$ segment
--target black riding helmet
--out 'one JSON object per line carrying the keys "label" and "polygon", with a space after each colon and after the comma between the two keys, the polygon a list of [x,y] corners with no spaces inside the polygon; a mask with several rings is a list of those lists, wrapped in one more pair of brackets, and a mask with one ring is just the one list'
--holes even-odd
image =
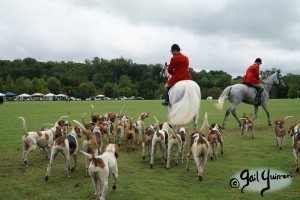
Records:
{"label": "black riding helmet", "polygon": [[177,50],[179,53],[181,49],[180,48],[178,44],[173,44],[171,47],[171,52],[175,50]]}
{"label": "black riding helmet", "polygon": [[256,58],[255,61],[255,63],[261,63],[262,65],[262,60],[260,58]]}

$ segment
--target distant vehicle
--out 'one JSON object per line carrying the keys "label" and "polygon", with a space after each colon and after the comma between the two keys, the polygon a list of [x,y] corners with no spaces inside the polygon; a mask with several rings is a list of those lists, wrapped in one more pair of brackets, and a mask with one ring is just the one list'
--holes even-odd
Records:
{"label": "distant vehicle", "polygon": [[212,100],[214,98],[212,96],[208,96],[207,99],[208,100]]}
{"label": "distant vehicle", "polygon": [[127,97],[123,96],[119,96],[118,99],[121,100],[127,100]]}

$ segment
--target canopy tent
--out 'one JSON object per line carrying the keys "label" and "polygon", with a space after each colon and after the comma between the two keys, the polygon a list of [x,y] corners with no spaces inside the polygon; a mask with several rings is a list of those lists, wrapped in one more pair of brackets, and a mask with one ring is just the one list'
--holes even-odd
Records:
{"label": "canopy tent", "polygon": [[20,97],[31,97],[31,95],[24,93],[20,95],[17,96]]}
{"label": "canopy tent", "polygon": [[5,97],[5,94],[1,93],[0,92],[0,97]]}
{"label": "canopy tent", "polygon": [[47,93],[49,94],[45,94],[44,97],[51,97],[56,96],[52,93]]}
{"label": "canopy tent", "polygon": [[11,97],[16,96],[18,95],[12,92],[6,92],[5,95],[7,97]]}
{"label": "canopy tent", "polygon": [[105,97],[105,95],[100,94],[95,97]]}
{"label": "canopy tent", "polygon": [[54,96],[58,97],[66,97],[68,95],[61,94],[59,94]]}
{"label": "canopy tent", "polygon": [[40,93],[35,93],[30,96],[35,97],[41,97],[45,95],[41,93]]}

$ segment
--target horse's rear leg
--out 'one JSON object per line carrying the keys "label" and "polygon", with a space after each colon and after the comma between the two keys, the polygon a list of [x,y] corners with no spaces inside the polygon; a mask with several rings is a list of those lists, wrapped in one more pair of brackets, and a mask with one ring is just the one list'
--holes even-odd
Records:
{"label": "horse's rear leg", "polygon": [[236,115],[235,110],[236,106],[235,105],[231,105],[231,107],[226,111],[222,126],[222,128],[225,128],[226,121],[229,114],[232,113],[233,116],[235,117],[239,124],[241,124],[241,123]]}
{"label": "horse's rear leg", "polygon": [[235,118],[239,124],[239,127],[241,127],[241,122],[237,116],[236,114],[235,107],[232,112],[232,114]]}

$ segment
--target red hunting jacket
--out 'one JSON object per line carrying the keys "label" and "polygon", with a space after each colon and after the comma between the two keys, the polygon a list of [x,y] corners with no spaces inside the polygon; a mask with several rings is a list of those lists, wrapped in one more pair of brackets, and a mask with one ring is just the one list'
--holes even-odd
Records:
{"label": "red hunting jacket", "polygon": [[173,76],[168,80],[167,84],[171,86],[173,86],[178,82],[184,80],[192,80],[192,77],[190,73],[189,72],[189,61],[188,57],[180,53],[178,53],[172,57],[169,65],[167,70],[169,71],[167,72]]}
{"label": "red hunting jacket", "polygon": [[246,72],[246,74],[243,79],[243,83],[251,83],[256,84],[260,83],[259,74],[259,67],[258,65],[254,63],[253,65],[249,66]]}

